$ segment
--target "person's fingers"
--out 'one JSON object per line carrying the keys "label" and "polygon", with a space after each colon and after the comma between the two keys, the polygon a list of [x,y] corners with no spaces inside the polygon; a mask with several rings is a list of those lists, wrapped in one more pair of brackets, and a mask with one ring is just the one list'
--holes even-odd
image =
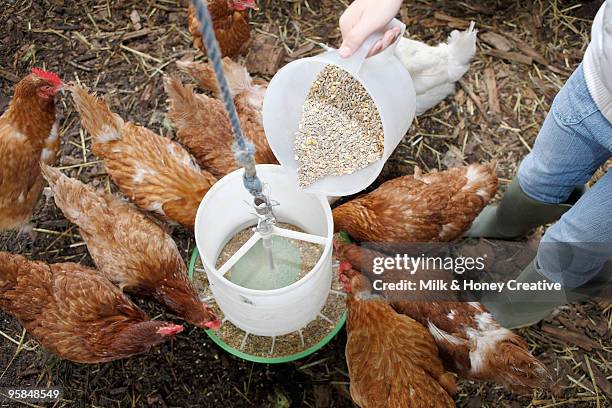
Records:
{"label": "person's fingers", "polygon": [[375,55],[379,53],[384,49],[383,46],[383,40],[381,39],[382,40],[378,40],[371,49],[367,56],[368,57]]}
{"label": "person's fingers", "polygon": [[400,34],[401,30],[397,27],[392,29],[391,29],[386,32],[382,40],[382,50],[386,49],[387,48],[393,43],[394,43],[397,38]]}
{"label": "person's fingers", "polygon": [[374,31],[368,24],[360,23],[355,26],[348,34],[349,35],[343,37],[343,42],[341,46],[339,51],[341,56],[344,58],[351,56],[363,43],[368,36]]}
{"label": "person's fingers", "polygon": [[373,47],[368,54],[368,57],[373,56],[381,52],[390,46],[397,38],[401,34],[401,30],[397,27],[387,31],[382,39],[377,41]]}
{"label": "person's fingers", "polygon": [[361,7],[359,2],[355,2],[349,7],[344,11],[339,20],[339,27],[343,38],[349,34],[357,24],[361,18],[361,16],[363,13],[362,7]]}

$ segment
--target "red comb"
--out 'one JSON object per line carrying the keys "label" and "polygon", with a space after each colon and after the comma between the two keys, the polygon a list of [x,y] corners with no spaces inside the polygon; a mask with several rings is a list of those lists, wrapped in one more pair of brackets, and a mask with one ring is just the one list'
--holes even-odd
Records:
{"label": "red comb", "polygon": [[62,82],[60,78],[57,74],[37,68],[32,68],[32,73],[42,79],[44,79],[50,82],[56,86],[58,86],[62,84]]}

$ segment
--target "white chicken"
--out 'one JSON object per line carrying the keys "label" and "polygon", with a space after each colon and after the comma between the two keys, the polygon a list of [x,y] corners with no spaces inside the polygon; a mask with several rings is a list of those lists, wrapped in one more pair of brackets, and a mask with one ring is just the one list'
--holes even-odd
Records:
{"label": "white chicken", "polygon": [[397,56],[412,76],[416,93],[416,114],[420,115],[443,100],[455,90],[455,84],[467,71],[476,50],[477,31],[474,27],[476,23],[472,22],[466,31],[452,31],[446,43],[441,43],[436,46],[431,46],[421,42],[407,38],[401,38],[395,52]]}

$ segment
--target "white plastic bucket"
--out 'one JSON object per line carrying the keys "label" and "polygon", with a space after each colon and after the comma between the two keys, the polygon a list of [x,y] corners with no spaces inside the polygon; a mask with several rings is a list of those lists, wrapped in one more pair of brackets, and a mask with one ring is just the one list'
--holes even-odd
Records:
{"label": "white plastic bucket", "polygon": [[215,298],[226,319],[244,331],[261,336],[276,336],[290,333],[300,329],[316,318],[324,305],[330,290],[332,275],[332,250],[333,222],[331,209],[325,197],[313,195],[299,190],[280,165],[257,165],[257,172],[262,181],[269,185],[271,198],[281,204],[273,209],[278,220],[299,227],[307,233],[324,238],[325,242],[321,257],[311,272],[295,283],[279,289],[265,291],[245,288],[235,284],[220,274],[216,267],[218,256],[229,240],[239,231],[257,222],[252,210],[247,203],[252,203],[253,199],[243,186],[243,169],[236,170],[219,180],[207,193],[198,210],[195,226],[196,243]]}
{"label": "white plastic bucket", "polygon": [[294,139],[301,118],[303,105],[311,85],[320,71],[328,64],[333,64],[351,73],[366,88],[378,109],[383,123],[384,139],[384,150],[382,159],[365,168],[348,175],[322,178],[303,191],[330,196],[342,196],[357,193],[373,183],[382,170],[384,164],[407,132],[415,116],[416,104],[416,96],[413,83],[409,73],[395,55],[395,50],[400,38],[384,52],[366,59],[367,54],[375,42],[380,39],[385,31],[393,27],[400,27],[403,36],[405,25],[397,20],[393,20],[384,30],[369,37],[364,44],[354,55],[347,59],[343,59],[336,50],[326,52],[317,56],[296,60],[279,70],[268,85],[263,108],[263,121],[266,135],[273,152],[296,185],[298,164],[294,156]]}

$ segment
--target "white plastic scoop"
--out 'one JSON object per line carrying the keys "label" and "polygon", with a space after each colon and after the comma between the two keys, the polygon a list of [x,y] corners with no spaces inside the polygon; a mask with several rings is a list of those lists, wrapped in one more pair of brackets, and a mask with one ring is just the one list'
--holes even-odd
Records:
{"label": "white plastic scoop", "polygon": [[394,52],[400,38],[382,53],[366,59],[367,54],[376,41],[380,39],[389,28],[400,27],[402,36],[406,26],[398,20],[393,20],[387,27],[369,37],[362,46],[354,55],[346,59],[342,58],[336,50],[325,52],[317,56],[296,60],[279,70],[268,85],[263,108],[263,121],[266,135],[273,152],[289,176],[298,186],[297,175],[298,164],[294,156],[294,140],[302,115],[302,108],[312,83],[323,68],[330,63],[350,72],[364,87],[372,98],[378,109],[382,121],[384,134],[384,150],[382,159],[365,168],[348,175],[323,178],[303,190],[307,192],[328,196],[342,196],[356,193],[368,187],[379,175],[386,161],[407,132],[415,116],[416,104],[416,96],[411,76],[397,58]]}

